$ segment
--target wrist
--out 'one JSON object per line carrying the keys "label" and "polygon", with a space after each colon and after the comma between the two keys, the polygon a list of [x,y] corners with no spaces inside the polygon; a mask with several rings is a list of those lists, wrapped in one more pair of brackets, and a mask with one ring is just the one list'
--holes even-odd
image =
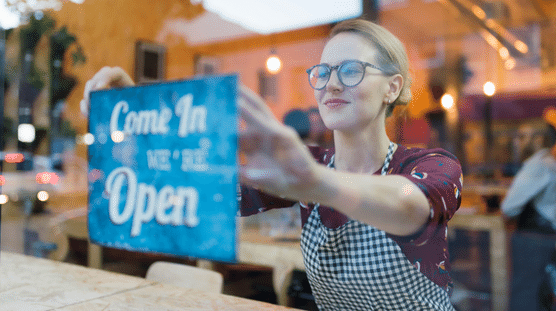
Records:
{"label": "wrist", "polygon": [[326,166],[315,163],[314,164],[310,171],[310,177],[307,178],[307,182],[302,188],[298,196],[300,201],[314,202],[318,202],[322,204],[326,204],[334,197],[335,193],[331,184],[329,183],[333,181],[333,176],[330,175],[333,171],[326,167]]}

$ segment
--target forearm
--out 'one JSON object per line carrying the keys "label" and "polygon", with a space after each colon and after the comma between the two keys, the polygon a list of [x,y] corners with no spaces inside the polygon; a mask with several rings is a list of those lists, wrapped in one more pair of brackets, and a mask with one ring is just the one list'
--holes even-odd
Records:
{"label": "forearm", "polygon": [[240,213],[241,216],[248,216],[256,214],[269,209],[289,207],[293,206],[296,202],[282,198],[265,193],[245,185],[241,185],[241,190]]}
{"label": "forearm", "polygon": [[297,194],[301,200],[318,202],[323,205],[332,207],[351,218],[385,231],[391,234],[405,236],[417,232],[426,222],[430,214],[428,200],[422,191],[408,179],[402,176],[391,175],[383,176],[376,175],[356,174],[332,170],[320,165],[316,170],[314,182]]}

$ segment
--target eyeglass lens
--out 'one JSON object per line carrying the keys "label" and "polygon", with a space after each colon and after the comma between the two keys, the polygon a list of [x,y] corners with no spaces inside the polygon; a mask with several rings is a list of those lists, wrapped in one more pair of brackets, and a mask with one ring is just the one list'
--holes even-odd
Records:
{"label": "eyeglass lens", "polygon": [[[354,86],[360,83],[364,77],[365,71],[365,66],[358,62],[353,61],[342,64],[337,68],[338,74],[339,79],[342,84],[348,87]],[[330,78],[331,72],[334,68],[327,65],[321,64],[313,67],[309,74],[309,81],[311,85],[314,89],[321,89],[325,87],[328,82]]]}

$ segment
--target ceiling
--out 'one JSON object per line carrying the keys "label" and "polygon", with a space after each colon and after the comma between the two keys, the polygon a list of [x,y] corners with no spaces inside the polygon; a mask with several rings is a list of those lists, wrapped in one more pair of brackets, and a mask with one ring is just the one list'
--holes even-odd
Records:
{"label": "ceiling", "polygon": [[[406,43],[418,46],[422,53],[429,54],[434,53],[440,39],[444,42],[447,50],[454,49],[450,42],[459,43],[466,36],[486,29],[485,22],[487,18],[491,18],[504,29],[518,28],[531,23],[542,23],[544,28],[543,32],[553,34],[556,30],[549,21],[555,21],[556,1],[550,0],[494,0],[490,1],[476,0],[378,0],[380,9],[380,23],[399,37]],[[178,35],[185,38],[190,45],[204,45],[217,42],[230,41],[252,36],[258,34],[244,24],[231,20],[223,14],[207,10],[204,14],[194,19],[182,19],[168,20],[159,34],[159,39],[169,34]],[[272,10],[267,9],[250,12],[245,18],[256,15],[266,16],[270,23],[273,13],[278,10],[275,6]],[[487,16],[481,21],[473,13],[473,6],[481,7]],[[288,5],[280,8],[281,16],[287,16],[293,5]],[[265,1],[259,0],[259,7],[266,3],[272,3],[272,0]],[[336,3],[353,2],[358,0],[343,0]],[[370,0],[359,0],[363,4],[373,2]],[[205,0],[204,6],[208,8],[209,2]],[[323,23],[330,23],[332,20],[323,20]]]}
{"label": "ceiling", "polygon": [[549,16],[554,17],[554,5],[541,9],[539,3],[555,2],[550,0],[507,0],[491,1],[469,0],[385,0],[382,8],[380,20],[381,24],[394,32],[405,41],[420,44],[436,41],[437,37],[447,40],[458,40],[471,33],[475,33],[482,29],[481,25],[467,8],[471,9],[473,5],[479,6],[487,13],[487,17],[491,16],[507,29],[520,27],[530,23],[546,21]]}

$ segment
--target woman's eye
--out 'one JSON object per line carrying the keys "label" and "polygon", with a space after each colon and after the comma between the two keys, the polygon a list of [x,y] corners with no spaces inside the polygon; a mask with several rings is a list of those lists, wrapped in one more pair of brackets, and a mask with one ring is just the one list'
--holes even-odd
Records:
{"label": "woman's eye", "polygon": [[323,78],[327,77],[328,73],[328,71],[324,69],[320,69],[322,70],[318,70],[316,76],[319,78]]}
{"label": "woman's eye", "polygon": [[342,74],[347,76],[360,75],[362,71],[356,68],[347,68],[342,70]]}

